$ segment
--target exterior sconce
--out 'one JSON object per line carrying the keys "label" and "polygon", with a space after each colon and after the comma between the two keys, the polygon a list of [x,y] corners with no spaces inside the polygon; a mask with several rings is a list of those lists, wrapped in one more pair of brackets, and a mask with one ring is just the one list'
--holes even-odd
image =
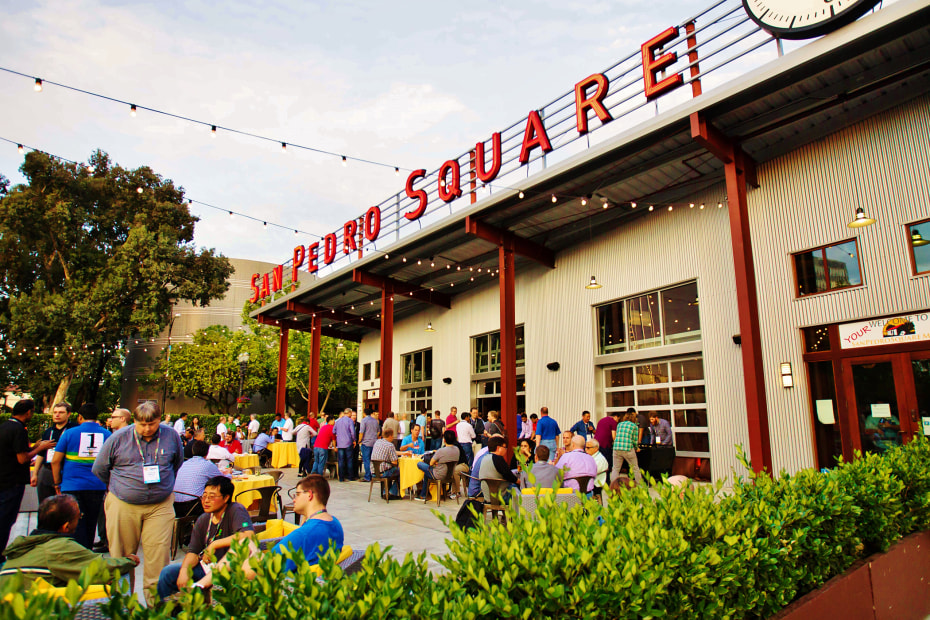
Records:
{"label": "exterior sconce", "polygon": [[792,370],[790,362],[784,362],[780,364],[781,382],[783,388],[790,388],[794,387],[793,377]]}

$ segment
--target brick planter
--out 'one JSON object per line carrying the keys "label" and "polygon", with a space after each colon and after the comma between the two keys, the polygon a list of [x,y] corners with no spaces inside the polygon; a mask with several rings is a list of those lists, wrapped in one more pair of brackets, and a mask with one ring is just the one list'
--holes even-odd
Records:
{"label": "brick planter", "polygon": [[769,620],[824,620],[830,618],[842,618],[846,620],[896,620],[923,619],[930,615],[930,532],[919,532],[902,539],[885,553],[876,554],[858,562],[844,573],[830,580],[820,588],[800,598],[774,616]]}

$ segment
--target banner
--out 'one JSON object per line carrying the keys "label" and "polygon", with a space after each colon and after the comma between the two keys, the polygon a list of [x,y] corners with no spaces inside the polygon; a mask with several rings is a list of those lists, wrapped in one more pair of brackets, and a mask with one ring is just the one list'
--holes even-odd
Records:
{"label": "banner", "polygon": [[848,349],[896,344],[909,342],[924,341],[930,341],[930,310],[921,312],[882,319],[875,319],[838,325],[842,349]]}

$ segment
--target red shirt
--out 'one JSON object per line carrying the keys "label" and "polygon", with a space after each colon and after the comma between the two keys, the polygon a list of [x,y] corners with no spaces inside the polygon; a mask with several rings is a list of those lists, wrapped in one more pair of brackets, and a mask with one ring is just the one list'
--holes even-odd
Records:
{"label": "red shirt", "polygon": [[321,427],[314,443],[314,448],[321,448],[325,449],[329,448],[334,438],[333,424],[327,424]]}
{"label": "red shirt", "polygon": [[598,421],[594,435],[594,437],[602,448],[610,448],[613,444],[613,433],[617,428],[617,422],[614,417],[608,415]]}
{"label": "red shirt", "polygon": [[220,446],[226,448],[230,453],[237,454],[242,454],[242,447],[240,441],[235,439],[228,444],[224,440],[220,442]]}
{"label": "red shirt", "polygon": [[307,424],[316,431],[319,432],[320,428],[320,424],[316,418],[310,418],[307,420]]}

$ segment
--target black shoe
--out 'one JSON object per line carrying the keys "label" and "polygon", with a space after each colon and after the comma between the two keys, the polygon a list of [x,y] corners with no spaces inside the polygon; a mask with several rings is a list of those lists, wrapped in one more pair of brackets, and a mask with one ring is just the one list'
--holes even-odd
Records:
{"label": "black shoe", "polygon": [[389,497],[390,500],[402,500],[403,498],[402,496],[398,495],[391,494]]}

